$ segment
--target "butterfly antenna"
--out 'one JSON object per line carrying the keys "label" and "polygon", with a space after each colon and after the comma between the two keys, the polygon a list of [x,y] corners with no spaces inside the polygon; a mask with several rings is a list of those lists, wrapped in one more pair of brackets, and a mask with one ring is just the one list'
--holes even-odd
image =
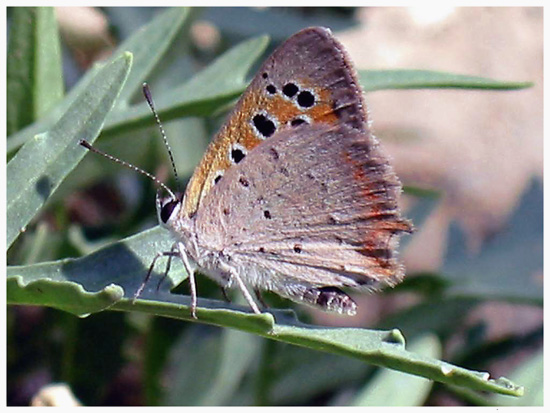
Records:
{"label": "butterfly antenna", "polygon": [[79,142],[79,144],[87,149],[108,159],[124,166],[130,169],[148,177],[156,183],[161,187],[171,196],[173,200],[177,199],[174,193],[163,183],[159,179],[153,175],[145,171],[138,167],[99,150],[92,146],[87,140],[81,139]]}
{"label": "butterfly antenna", "polygon": [[177,171],[174,160],[172,152],[169,144],[167,138],[166,134],[162,125],[158,114],[156,110],[148,84],[145,81],[142,86],[143,93],[152,112],[155,118],[155,120],[159,128],[165,145],[167,149],[172,166],[176,183],[176,186],[179,190],[180,188]]}

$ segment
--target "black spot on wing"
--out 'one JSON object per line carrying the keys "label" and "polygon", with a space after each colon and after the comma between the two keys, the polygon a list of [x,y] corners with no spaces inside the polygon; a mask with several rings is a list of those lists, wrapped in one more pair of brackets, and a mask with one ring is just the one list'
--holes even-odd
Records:
{"label": "black spot on wing", "polygon": [[304,108],[308,108],[314,105],[315,101],[315,99],[314,95],[310,92],[306,90],[305,90],[303,91],[302,91],[298,94],[297,101],[300,106]]}
{"label": "black spot on wing", "polygon": [[297,85],[293,83],[288,83],[284,85],[282,90],[283,92],[286,96],[291,98],[296,95],[297,92],[298,94],[299,89]]}
{"label": "black spot on wing", "polygon": [[276,126],[274,122],[266,116],[262,114],[258,114],[253,117],[252,121],[255,128],[264,138],[270,137],[276,130]]}

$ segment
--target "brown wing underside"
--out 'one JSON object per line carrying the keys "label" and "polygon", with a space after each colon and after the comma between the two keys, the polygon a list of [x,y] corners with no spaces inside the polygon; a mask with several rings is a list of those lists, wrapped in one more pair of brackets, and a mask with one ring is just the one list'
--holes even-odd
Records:
{"label": "brown wing underside", "polygon": [[402,276],[402,267],[396,258],[399,236],[412,230],[411,223],[401,217],[398,202],[401,185],[376,140],[370,133],[345,126],[333,127],[326,125],[309,126],[304,125],[297,129],[278,133],[261,144],[238,165],[232,168],[204,199],[196,218],[196,232],[203,242],[231,256],[234,263],[254,271],[277,273],[296,281],[316,285],[357,285],[395,284]]}
{"label": "brown wing underside", "polygon": [[202,200],[221,176],[264,140],[279,132],[308,124],[324,124],[329,125],[346,124],[353,128],[361,130],[366,127],[366,113],[363,106],[362,93],[351,64],[343,48],[326,28],[309,28],[297,33],[280,46],[264,63],[214,139],[196,170],[187,188],[183,213],[189,216],[196,212]]}

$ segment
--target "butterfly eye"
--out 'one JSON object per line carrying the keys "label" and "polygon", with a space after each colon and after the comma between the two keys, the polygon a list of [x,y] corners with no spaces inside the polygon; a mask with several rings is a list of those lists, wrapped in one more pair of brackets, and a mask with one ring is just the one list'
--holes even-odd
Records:
{"label": "butterfly eye", "polygon": [[163,223],[167,223],[179,201],[175,200],[176,201],[171,201],[162,206],[160,213],[160,217]]}

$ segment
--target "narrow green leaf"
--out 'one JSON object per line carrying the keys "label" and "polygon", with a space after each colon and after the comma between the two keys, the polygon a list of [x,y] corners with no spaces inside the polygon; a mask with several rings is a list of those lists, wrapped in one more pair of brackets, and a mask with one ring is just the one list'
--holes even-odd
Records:
{"label": "narrow green leaf", "polygon": [[36,8],[21,7],[13,9],[11,26],[9,37],[7,63],[7,131],[8,135],[30,124],[34,121],[33,115],[32,90],[33,69],[34,65],[33,58],[34,58],[33,47],[34,42],[33,23],[36,17]]}
{"label": "narrow green leaf", "polygon": [[61,49],[57,22],[54,9],[49,7],[47,8],[41,7],[37,9],[37,18],[35,34],[36,38],[35,78],[35,85],[33,89],[34,95],[34,119],[39,119],[43,116],[59,101],[63,98],[64,90]]}
{"label": "narrow green leaf", "polygon": [[171,406],[193,406],[202,405],[203,395],[209,391],[213,380],[219,370],[219,366],[222,345],[221,332],[197,326],[189,326],[173,346],[168,362],[173,368],[169,370],[168,384],[165,388],[166,395],[162,403]]}
{"label": "narrow green leaf", "polygon": [[216,374],[211,383],[207,391],[203,393],[201,404],[206,406],[221,405],[225,405],[237,389],[240,384],[243,377],[258,355],[260,350],[260,338],[256,336],[236,330],[228,329],[224,329],[222,333],[222,344],[220,362],[216,370]]}
{"label": "narrow green leaf", "polygon": [[[166,51],[170,47],[178,47],[173,42],[178,32],[184,29],[184,27],[190,20],[191,8],[171,8],[159,14],[148,24],[139,30],[118,47],[114,55],[117,56],[127,51],[131,52],[134,57],[133,68],[121,93],[116,106],[112,113],[116,111],[120,105],[122,109],[126,108],[130,99],[135,92],[140,90],[143,82],[163,57]],[[108,119],[106,126],[110,123]]]}
{"label": "narrow green leaf", "polygon": [[[222,55],[206,68],[187,82],[176,88],[169,94],[155,97],[157,110],[164,121],[187,116],[208,116],[240,95],[246,86],[245,77],[250,69],[266,49],[269,40],[265,35],[241,43]],[[128,128],[153,124],[154,120],[146,103],[144,102],[131,107],[124,111],[113,112],[106,124],[105,133],[116,133],[120,130],[128,131]]]}
{"label": "narrow green leaf", "polygon": [[47,130],[63,115],[74,101],[88,86],[97,73],[105,64],[109,64],[127,52],[133,53],[134,59],[134,68],[128,78],[128,85],[121,91],[121,95],[124,99],[119,102],[114,110],[125,110],[128,100],[140,85],[144,78],[161,58],[163,53],[171,43],[176,33],[186,21],[189,13],[187,9],[175,8],[162,13],[119,46],[107,62],[96,65],[84,75],[77,85],[69,92],[65,98],[52,108],[48,115],[24,129],[10,136],[7,145],[7,153],[12,152],[34,136]]}
{"label": "narrow green leaf", "polygon": [[[423,405],[432,387],[433,383],[429,380],[410,375],[400,372],[388,370],[379,370],[376,374],[358,394],[352,404],[358,406],[419,406]],[[441,346],[436,336],[430,335],[425,335],[414,340],[409,347],[409,351],[433,358],[437,358],[441,357]]]}
{"label": "narrow green leaf", "polygon": [[523,397],[519,398],[496,394],[486,395],[469,389],[450,386],[451,391],[472,405],[483,406],[544,406],[544,379],[543,381],[544,372],[543,351],[539,350],[514,370],[510,374],[511,379],[524,382],[525,392]]}
{"label": "narrow green leaf", "polygon": [[543,406],[544,391],[543,380],[544,370],[543,353],[542,348],[521,364],[513,371],[510,374],[511,379],[521,381],[525,386],[525,395],[521,398],[514,398],[498,395],[493,396],[491,399],[496,405],[513,406]]}
{"label": "narrow green leaf", "polygon": [[87,89],[82,92],[57,123],[48,131],[36,136],[25,144],[7,165],[7,242],[8,248],[30,221],[43,206],[65,177],[86,154],[86,150],[78,145],[80,138],[93,142],[100,132],[106,116],[114,104],[131,66],[132,55],[128,53],[103,68],[88,85]]}
{"label": "narrow green leaf", "polygon": [[[275,340],[355,358],[364,362],[421,376],[436,381],[463,386],[473,389],[521,396],[523,389],[504,379],[489,380],[489,374],[471,371],[434,359],[407,351],[404,347],[404,339],[398,330],[383,331],[346,328],[323,328],[300,324],[295,319],[291,311],[274,310],[260,314],[251,314],[248,308],[215,300],[199,299],[197,311],[198,322],[233,328]],[[47,278],[60,287],[66,282],[81,284],[84,292],[97,293],[114,283],[124,290],[124,297],[113,304],[109,309],[123,311],[134,311],[192,321],[189,311],[190,297],[170,293],[168,282],[162,283],[159,290],[156,283],[162,276],[163,266],[155,273],[140,299],[132,301],[133,295],[142,281],[149,264],[157,252],[169,250],[172,243],[168,232],[158,227],[112,245],[85,257],[35,265],[8,268],[8,280],[20,279],[34,296],[27,296],[27,303],[58,306],[53,289],[49,291],[50,297],[31,288],[35,283]],[[181,263],[175,261],[169,277],[177,285],[185,276]],[[75,293],[70,304],[79,303],[86,304],[88,297],[83,293]],[[16,291],[8,289],[8,303],[17,304],[19,299]]]}
{"label": "narrow green leaf", "polygon": [[[175,375],[168,386],[165,404],[170,405],[192,405],[213,406],[226,405],[241,383],[243,377],[257,356],[260,348],[261,338],[253,335],[232,329],[216,330],[201,328],[190,328],[173,349],[171,361]],[[196,369],[201,371],[200,379],[197,378]]]}
{"label": "narrow green leaf", "polygon": [[27,7],[17,7],[12,10],[11,28],[8,47],[7,70],[7,133],[10,135],[30,124],[40,117],[63,96],[63,82],[61,66],[61,58],[59,38],[55,16],[54,9],[42,7],[33,8]]}
{"label": "narrow green leaf", "polygon": [[446,88],[484,89],[501,90],[511,90],[527,88],[533,86],[533,82],[514,82],[500,81],[487,78],[426,70],[414,70],[398,69],[396,70],[364,70],[358,71],[360,83],[367,92],[379,90],[394,89]]}
{"label": "narrow green leaf", "polygon": [[230,7],[209,7],[204,10],[201,19],[208,21],[221,31],[235,37],[245,38],[253,36],[259,32],[268,34],[278,43],[282,42],[303,28],[311,26],[321,26],[330,28],[334,32],[345,30],[349,30],[359,24],[353,16],[353,12],[347,13],[334,13],[329,8],[321,8],[312,13],[302,13],[298,8]]}

